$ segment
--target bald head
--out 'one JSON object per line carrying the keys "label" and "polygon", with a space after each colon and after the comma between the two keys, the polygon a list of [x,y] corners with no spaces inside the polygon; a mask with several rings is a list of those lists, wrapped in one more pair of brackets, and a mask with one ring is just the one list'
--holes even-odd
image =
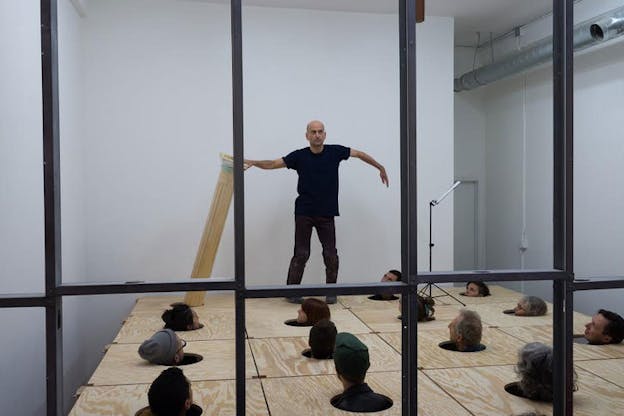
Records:
{"label": "bald head", "polygon": [[321,129],[323,132],[325,129],[324,125],[321,121],[317,120],[312,120],[307,124],[306,131],[309,132],[312,130],[316,130]]}
{"label": "bald head", "polygon": [[325,130],[324,126],[322,122],[317,120],[313,120],[308,123],[306,131],[306,138],[310,144],[310,147],[313,153],[318,153],[322,152],[323,148],[323,144],[325,140],[326,136]]}

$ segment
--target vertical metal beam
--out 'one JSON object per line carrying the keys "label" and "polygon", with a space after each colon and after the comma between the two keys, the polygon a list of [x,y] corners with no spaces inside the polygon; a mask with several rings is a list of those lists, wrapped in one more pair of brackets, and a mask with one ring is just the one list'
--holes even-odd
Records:
{"label": "vertical metal beam", "polygon": [[565,7],[565,37],[564,78],[563,87],[565,92],[564,109],[565,119],[562,123],[565,127],[565,216],[565,269],[569,276],[568,280],[564,281],[565,293],[565,337],[564,341],[565,349],[565,411],[568,416],[573,416],[573,394],[574,374],[573,351],[573,287],[574,265],[574,222],[573,209],[574,205],[573,190],[573,155],[574,131],[573,127],[574,103],[574,62],[573,33],[574,0],[566,0]]}
{"label": "vertical metal beam", "polygon": [[243,162],[244,158],[243,123],[243,82],[242,31],[242,11],[241,0],[231,0],[231,31],[232,53],[232,89],[233,111],[234,195],[235,272],[236,287],[235,306],[235,333],[236,377],[236,415],[244,416],[246,407],[246,380],[245,367],[246,359],[245,336],[245,244],[244,225],[244,175]]}
{"label": "vertical metal beam", "polygon": [[401,267],[410,289],[402,305],[402,415],[417,415],[417,306],[416,302],[417,282],[417,186],[416,169],[417,165],[416,152],[416,27],[416,5],[415,0],[399,1],[400,85],[400,116],[401,216]]}
{"label": "vertical metal beam", "polygon": [[46,407],[48,416],[55,416],[64,414],[63,403],[63,351],[62,346],[63,342],[62,333],[62,298],[56,296],[52,298],[51,304],[47,305],[45,309],[45,323],[46,331],[45,335],[46,343]]}
{"label": "vertical metal beam", "polygon": [[565,284],[561,279],[553,282],[553,355],[553,416],[563,416],[565,414],[565,373],[564,368],[567,357],[564,356],[565,348],[564,346],[566,329],[564,308]]}
{"label": "vertical metal beam", "polygon": [[[573,145],[573,0],[553,0],[553,149],[554,153],[553,244],[553,258],[554,268],[565,270],[571,277],[573,273]],[[554,347],[553,374],[555,387],[554,391],[553,414],[557,416],[573,414],[572,397],[573,364],[572,347],[572,281],[568,280],[554,283],[553,343]]]}
{"label": "vertical metal beam", "polygon": [[565,405],[566,415],[573,416],[573,397],[574,375],[573,348],[573,299],[574,291],[573,282],[567,281],[563,281],[565,289],[565,300],[564,304],[565,312],[565,329],[564,345],[565,351],[564,356],[566,360],[564,364],[565,372]]}
{"label": "vertical metal beam", "polygon": [[[401,190],[400,194],[401,216],[401,271],[409,284],[409,235],[408,228],[409,220],[407,167],[408,163],[407,148],[407,133],[408,129],[407,116],[407,96],[405,92],[407,88],[407,50],[406,23],[405,19],[406,13],[406,1],[399,0],[399,48],[400,92],[399,96],[400,102],[400,162]],[[410,388],[409,365],[410,361],[407,352],[409,351],[408,308],[409,296],[402,296],[401,314],[402,318],[402,350],[401,359],[402,363],[401,382],[402,400],[402,416],[409,416],[409,394]]]}
{"label": "vertical metal beam", "polygon": [[56,296],[56,289],[61,283],[60,165],[59,132],[58,59],[57,0],[40,0],[42,84],[42,126],[43,148],[44,204],[45,277],[45,297],[53,299],[46,307],[46,406],[48,415],[63,414],[62,351],[62,337],[61,326],[62,316],[61,299]]}

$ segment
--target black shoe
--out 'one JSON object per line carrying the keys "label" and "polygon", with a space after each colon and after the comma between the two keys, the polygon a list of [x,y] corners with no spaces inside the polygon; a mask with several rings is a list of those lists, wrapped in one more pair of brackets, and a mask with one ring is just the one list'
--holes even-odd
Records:
{"label": "black shoe", "polygon": [[303,302],[303,298],[301,297],[287,297],[286,299],[289,303],[298,304],[302,304]]}
{"label": "black shoe", "polygon": [[337,302],[337,297],[335,296],[326,296],[326,303],[329,304],[336,304]]}

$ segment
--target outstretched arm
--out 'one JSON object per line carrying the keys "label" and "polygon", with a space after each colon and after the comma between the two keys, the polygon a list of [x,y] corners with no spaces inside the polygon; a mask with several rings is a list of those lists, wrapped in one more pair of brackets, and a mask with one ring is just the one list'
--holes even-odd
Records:
{"label": "outstretched arm", "polygon": [[275,169],[287,167],[282,157],[274,160],[245,160],[245,163],[250,167],[254,166],[263,169]]}
{"label": "outstretched arm", "polygon": [[372,157],[366,153],[355,149],[351,148],[350,155],[351,157],[355,157],[376,168],[379,170],[381,180],[384,185],[389,186],[389,181],[384,167],[380,164]]}

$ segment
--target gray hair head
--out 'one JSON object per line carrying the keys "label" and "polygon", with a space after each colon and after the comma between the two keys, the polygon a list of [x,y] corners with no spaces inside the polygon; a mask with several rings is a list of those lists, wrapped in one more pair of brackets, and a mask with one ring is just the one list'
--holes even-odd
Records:
{"label": "gray hair head", "polygon": [[527,344],[519,350],[518,357],[518,362],[516,366],[516,371],[520,378],[519,386],[526,398],[537,400],[548,401],[552,401],[553,389],[552,380],[553,376],[552,369],[552,348],[540,342],[533,342]]}
{"label": "gray hair head", "polygon": [[547,310],[547,306],[545,302],[541,298],[534,296],[524,296],[519,302],[523,307],[526,312],[526,316],[541,316],[546,314]]}
{"label": "gray hair head", "polygon": [[479,345],[482,337],[482,325],[480,316],[477,312],[463,309],[459,312],[461,319],[458,320],[456,327],[456,333],[462,336],[466,345],[473,346]]}

